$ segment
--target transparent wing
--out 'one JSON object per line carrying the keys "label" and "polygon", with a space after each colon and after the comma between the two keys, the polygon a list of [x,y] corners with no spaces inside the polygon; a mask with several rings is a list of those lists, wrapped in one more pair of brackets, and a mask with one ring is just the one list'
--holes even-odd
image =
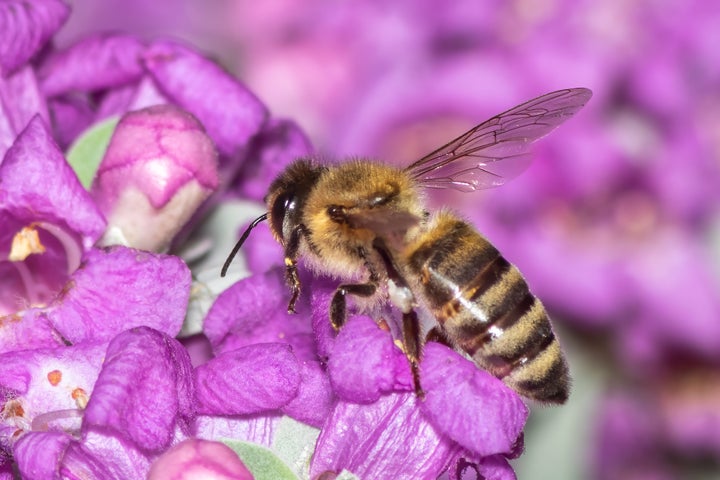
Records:
{"label": "transparent wing", "polygon": [[410,165],[405,169],[421,186],[429,188],[452,188],[463,191],[471,191],[499,186],[518,175],[530,165],[529,147],[531,143],[547,134],[573,115],[586,104],[592,95],[591,90],[584,88],[573,88],[548,93],[513,108],[478,125],[462,135]]}

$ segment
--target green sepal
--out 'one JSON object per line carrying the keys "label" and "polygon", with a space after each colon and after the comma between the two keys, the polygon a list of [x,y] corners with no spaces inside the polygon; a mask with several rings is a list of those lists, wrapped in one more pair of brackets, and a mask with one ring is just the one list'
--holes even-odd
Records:
{"label": "green sepal", "polygon": [[73,143],[69,148],[66,157],[68,162],[78,177],[81,183],[86,190],[90,189],[92,182],[106,151],[113,133],[120,119],[118,115],[106,119],[93,125],[84,131]]}

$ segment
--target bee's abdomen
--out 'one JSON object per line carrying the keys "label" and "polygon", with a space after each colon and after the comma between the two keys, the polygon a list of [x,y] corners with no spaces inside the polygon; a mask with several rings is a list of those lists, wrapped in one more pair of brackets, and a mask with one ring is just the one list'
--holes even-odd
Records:
{"label": "bee's abdomen", "polygon": [[569,384],[568,369],[544,308],[538,299],[531,294],[525,281],[518,270],[503,257],[490,243],[468,224],[448,214],[442,214],[430,229],[417,239],[407,255],[409,268],[417,279],[425,300],[449,339],[472,356],[475,361],[523,395],[540,401],[562,403],[567,399]]}

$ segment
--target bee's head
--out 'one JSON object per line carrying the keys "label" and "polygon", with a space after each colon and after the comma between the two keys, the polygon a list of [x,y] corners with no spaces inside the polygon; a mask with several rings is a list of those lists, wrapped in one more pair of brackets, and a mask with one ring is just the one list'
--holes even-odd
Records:
{"label": "bee's head", "polygon": [[292,233],[301,221],[302,209],[306,198],[325,168],[314,164],[308,160],[298,160],[289,165],[272,183],[264,200],[268,208],[267,212],[262,214],[251,223],[238,241],[226,260],[221,270],[221,276],[225,276],[233,259],[253,229],[261,222],[269,218],[271,231],[278,242],[285,246]]}
{"label": "bee's head", "polygon": [[292,232],[300,223],[303,207],[308,194],[316,183],[324,168],[306,159],[302,159],[292,163],[273,181],[264,200],[268,209],[268,216],[272,233],[279,242],[285,245]]}

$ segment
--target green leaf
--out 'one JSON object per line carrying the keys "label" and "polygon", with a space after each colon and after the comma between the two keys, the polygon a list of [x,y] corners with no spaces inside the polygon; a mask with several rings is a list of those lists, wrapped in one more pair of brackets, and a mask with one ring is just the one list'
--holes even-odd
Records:
{"label": "green leaf", "polygon": [[285,464],[267,448],[255,444],[228,439],[222,440],[222,442],[230,447],[240,458],[253,475],[255,480],[298,480],[297,476],[293,474],[289,467]]}
{"label": "green leaf", "polygon": [[120,117],[114,116],[97,123],[86,130],[80,135],[70,147],[66,156],[69,163],[77,175],[85,189],[89,190],[96,172],[108,146],[113,133],[119,121]]}
{"label": "green leaf", "polygon": [[271,447],[272,451],[300,478],[309,478],[309,468],[311,459],[320,431],[317,429],[303,423],[299,422],[288,416],[283,416],[280,421],[275,431],[274,438]]}

